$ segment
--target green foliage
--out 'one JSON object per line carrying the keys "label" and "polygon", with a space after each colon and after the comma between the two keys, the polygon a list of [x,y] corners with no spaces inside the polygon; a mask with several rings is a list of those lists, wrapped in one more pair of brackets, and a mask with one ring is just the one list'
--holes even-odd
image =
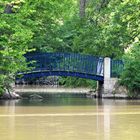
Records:
{"label": "green foliage", "polygon": [[79,78],[71,77],[60,77],[59,79],[59,83],[60,85],[64,85],[66,87],[75,87],[73,88],[78,87],[86,87],[95,89],[97,84],[96,81]]}
{"label": "green foliage", "polygon": [[69,20],[71,18],[75,11],[76,10],[75,7],[76,4],[74,0],[69,1],[65,0],[64,1],[58,0],[57,1],[51,0],[43,1],[45,0],[37,1],[39,0],[33,1],[31,0],[29,3],[27,0],[27,4],[26,4],[28,8],[33,11],[32,15],[30,15],[30,19],[38,23],[38,26],[33,30],[34,34],[32,43],[30,45],[31,48],[36,48],[37,51],[41,51],[46,52],[51,51],[58,51],[58,48],[63,47],[63,42],[61,38],[59,36],[60,33],[59,32],[60,27],[62,26],[65,20]]}
{"label": "green foliage", "polygon": [[[26,70],[26,65],[27,67],[26,61],[23,55],[30,51],[34,50],[41,51],[54,51],[61,43],[61,41],[58,36],[57,31],[59,27],[63,24],[64,19],[69,19],[75,11],[74,9],[76,4],[74,0],[70,1],[64,0],[65,1],[60,1],[46,0],[48,1],[40,0],[41,1],[35,0],[36,1],[28,0],[1,0],[0,5],[0,17],[1,21],[0,26],[0,78],[0,93],[3,93],[4,89],[10,87],[10,83],[14,81],[15,76],[17,72],[23,70],[21,71]],[[69,12],[70,8],[72,12],[67,16]]]}
{"label": "green foliage", "polygon": [[[0,61],[0,93],[3,93],[6,88],[10,88],[10,84],[14,81],[15,76],[18,71],[25,70],[26,68],[26,64],[24,56],[23,55],[27,52],[32,50],[29,50],[28,45],[32,40],[33,34],[31,27],[34,27],[34,22],[27,18],[25,13],[29,11],[25,11],[21,8],[18,12],[12,13],[4,13],[5,8],[7,4],[13,4],[11,3],[13,2],[9,3],[6,1],[4,1],[2,7],[0,7],[0,11],[2,11],[4,12],[0,14],[1,23],[0,24]],[[19,3],[20,5],[20,0]]]}
{"label": "green foliage", "polygon": [[[0,27],[0,80],[0,93],[2,93],[4,85],[13,81],[13,78],[18,71],[27,69],[26,68],[25,58],[22,56],[29,51],[34,50],[46,52],[51,51],[68,52],[72,52],[102,56],[108,56],[117,58],[121,58],[124,54],[126,48],[133,44],[140,38],[140,19],[139,21],[140,13],[140,0],[124,0],[126,1],[118,0],[89,0],[86,5],[86,12],[85,17],[81,18],[79,16],[79,1],[71,0],[70,1],[66,0],[25,0],[0,0],[0,20],[1,18]],[[80,85],[95,85],[91,82],[75,78],[73,80],[70,78],[64,78],[62,83],[66,85],[75,85],[76,82],[78,87]]]}
{"label": "green foliage", "polygon": [[140,2],[138,1],[126,0],[128,1],[113,0],[107,1],[109,0],[101,1],[97,0],[95,1],[89,1],[86,10],[86,17],[82,20],[77,17],[77,15],[73,15],[75,16],[69,22],[65,22],[63,26],[61,27],[63,32],[62,41],[63,39],[64,44],[68,45],[69,50],[76,52],[80,52],[82,53],[98,55],[114,57],[119,58],[124,54],[124,50],[133,42],[138,35],[139,37],[140,30],[140,26],[139,21],[140,13],[139,6]]}
{"label": "green foliage", "polygon": [[130,93],[132,93],[133,96],[134,94],[134,96],[140,93],[140,44],[138,43],[137,43],[133,45],[130,49],[128,53],[127,52],[124,58],[125,62],[125,68],[121,78],[121,83],[129,89]]}
{"label": "green foliage", "polygon": [[[61,29],[63,32],[62,38],[64,45],[65,43],[65,48],[61,47],[61,50],[63,50],[83,53],[102,56],[108,56],[118,58],[122,58],[122,57],[125,53],[125,49],[129,48],[136,40],[139,40],[140,36],[140,19],[139,21],[140,13],[140,1],[138,0],[135,1],[131,0],[122,1],[120,0],[112,0],[108,1],[108,0],[103,1],[97,0],[95,1],[89,1],[86,10],[86,16],[85,18],[81,20],[75,15],[69,22],[65,22]],[[129,80],[128,84],[135,84],[131,82],[134,80]],[[137,85],[140,84],[138,80]],[[135,90],[137,90],[137,88],[135,89],[135,86],[133,86]],[[137,63],[137,61],[135,65],[139,65]],[[139,74],[139,71],[136,73]]]}

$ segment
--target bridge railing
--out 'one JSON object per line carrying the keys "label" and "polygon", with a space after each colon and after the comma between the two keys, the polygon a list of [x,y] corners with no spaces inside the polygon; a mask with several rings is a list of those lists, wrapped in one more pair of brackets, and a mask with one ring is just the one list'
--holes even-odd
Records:
{"label": "bridge railing", "polygon": [[95,75],[99,75],[103,76],[103,58],[90,55],[86,55],[70,53],[30,53],[32,54],[28,54],[25,56],[27,60],[27,62],[34,61],[36,62],[28,65],[33,67],[35,68],[31,70],[34,71],[61,71],[76,72],[88,74]]}
{"label": "bridge railing", "polygon": [[112,58],[111,63],[111,77],[115,77],[113,78],[118,77],[120,77],[122,73],[124,68],[124,64],[122,60],[113,60]]}
{"label": "bridge railing", "polygon": [[[105,60],[104,58],[90,55],[77,54],[73,53],[61,53],[55,52],[57,53],[30,53],[25,55],[27,62],[29,62],[28,67],[32,67],[32,69],[25,72],[20,72],[19,75],[29,75],[29,77],[32,76],[33,73],[38,73],[38,75],[40,75],[44,73],[48,73],[48,72],[53,75],[55,72],[55,75],[72,76],[81,75],[81,77],[85,77],[89,78],[95,76],[102,77],[102,81],[104,78],[105,68],[104,63],[105,65]],[[122,60],[111,60],[111,67],[110,64],[110,58],[108,64],[107,62],[106,67],[109,63],[109,67],[107,70],[109,69],[109,73],[108,75],[112,77],[120,77],[121,74],[123,70],[124,65]],[[61,74],[64,73],[66,74]]]}

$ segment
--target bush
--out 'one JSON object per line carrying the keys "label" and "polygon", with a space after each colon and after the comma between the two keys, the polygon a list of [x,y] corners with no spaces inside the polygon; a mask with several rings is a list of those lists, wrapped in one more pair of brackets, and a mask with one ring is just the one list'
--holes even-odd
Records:
{"label": "bush", "polygon": [[129,51],[125,54],[124,58],[125,62],[125,66],[124,71],[122,74],[121,79],[121,84],[122,84],[127,87],[131,94],[135,96],[139,94],[140,94],[140,44],[135,44],[135,45],[131,47]]}
{"label": "bush", "polygon": [[97,82],[93,80],[80,78],[74,77],[60,77],[59,80],[59,85],[61,85],[65,87],[73,87],[73,88],[77,87],[81,88],[79,87],[86,88],[91,88],[96,89],[97,83]]}

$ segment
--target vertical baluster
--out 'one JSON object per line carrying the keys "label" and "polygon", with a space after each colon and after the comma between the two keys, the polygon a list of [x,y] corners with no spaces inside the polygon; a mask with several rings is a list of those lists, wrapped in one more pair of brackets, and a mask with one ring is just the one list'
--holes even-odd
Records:
{"label": "vertical baluster", "polygon": [[83,66],[82,73],[86,72],[85,71],[85,57],[86,56],[82,55]]}
{"label": "vertical baluster", "polygon": [[77,62],[78,62],[76,66],[76,71],[79,72],[79,69],[78,71],[80,63],[79,54],[77,54]]}
{"label": "vertical baluster", "polygon": [[68,65],[67,63],[68,67],[68,71],[70,71],[70,54],[68,54]]}
{"label": "vertical baluster", "polygon": [[91,74],[94,74],[95,68],[94,64],[95,66],[95,60],[93,56],[91,59]]}
{"label": "vertical baluster", "polygon": [[69,54],[67,54],[66,61],[66,71],[69,71]]}
{"label": "vertical baluster", "polygon": [[90,74],[93,74],[94,67],[93,60],[93,56],[91,56],[90,59]]}
{"label": "vertical baluster", "polygon": [[95,68],[94,75],[98,74],[97,73],[98,65],[99,58],[95,57],[94,58],[94,70]]}
{"label": "vertical baluster", "polygon": [[91,68],[91,59],[90,61],[91,57],[92,56],[88,56],[88,61],[87,59],[88,63],[88,74],[90,74]]}
{"label": "vertical baluster", "polygon": [[74,68],[75,58],[75,54],[72,54],[72,60],[71,58],[72,62],[71,60],[72,64],[72,70],[74,73]]}
{"label": "vertical baluster", "polygon": [[63,71],[65,71],[65,62],[64,57],[64,53],[62,54],[63,60]]}
{"label": "vertical baluster", "polygon": [[81,72],[78,70],[81,69],[81,65],[82,65],[80,58],[80,55],[78,53],[78,61],[77,72]]}
{"label": "vertical baluster", "polygon": [[58,72],[59,71],[61,70],[61,60],[62,62],[61,57],[61,53],[59,53],[59,59],[60,57],[59,66]]}
{"label": "vertical baluster", "polygon": [[56,71],[57,64],[58,58],[57,57],[57,53],[55,53],[54,60],[55,58],[54,65],[54,70]]}
{"label": "vertical baluster", "polygon": [[58,53],[56,53],[56,58],[55,67],[55,71],[57,71],[58,63],[59,60]]}
{"label": "vertical baluster", "polygon": [[88,66],[89,68],[88,63],[89,65],[88,60],[88,54],[86,57],[86,62],[85,60],[86,66],[86,73],[88,73]]}
{"label": "vertical baluster", "polygon": [[75,57],[76,61],[75,62],[75,67],[74,72],[77,72],[77,67],[79,63],[78,60],[78,54],[76,54]]}
{"label": "vertical baluster", "polygon": [[86,56],[82,55],[83,61],[83,71],[81,72],[85,73],[85,57]]}
{"label": "vertical baluster", "polygon": [[89,56],[88,61],[88,72],[90,75],[91,71],[91,61],[90,63],[91,59],[90,61],[91,57],[92,56]]}
{"label": "vertical baluster", "polygon": [[57,66],[57,70],[58,72],[60,68],[60,64],[61,58],[60,57],[60,53],[58,53],[58,59]]}
{"label": "vertical baluster", "polygon": [[85,54],[84,59],[84,73],[86,73],[86,62],[87,56]]}
{"label": "vertical baluster", "polygon": [[81,55],[82,54],[78,54],[80,55],[80,62],[78,71],[82,73],[83,69],[83,59]]}
{"label": "vertical baluster", "polygon": [[66,60],[67,55],[68,54],[64,53],[64,61],[63,68],[64,66],[64,71],[66,71],[67,67],[66,69],[67,65],[67,58]]}
{"label": "vertical baluster", "polygon": [[84,57],[81,55],[83,65],[82,66],[82,73],[84,73]]}
{"label": "vertical baluster", "polygon": [[56,54],[52,53],[52,71],[54,71],[55,63],[55,55]]}

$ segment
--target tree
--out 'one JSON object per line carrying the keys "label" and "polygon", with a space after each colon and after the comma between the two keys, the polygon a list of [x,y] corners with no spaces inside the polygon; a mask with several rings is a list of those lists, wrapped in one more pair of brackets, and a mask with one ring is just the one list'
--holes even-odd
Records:
{"label": "tree", "polygon": [[1,59],[0,66],[0,93],[4,93],[7,89],[10,93],[11,88],[11,84],[15,79],[16,74],[18,71],[25,70],[26,68],[26,61],[24,57],[24,54],[29,51],[28,45],[31,41],[33,36],[32,28],[30,28],[35,26],[35,25],[33,21],[27,18],[27,15],[33,11],[29,11],[31,10],[25,11],[25,10],[22,6],[23,1],[18,1],[18,3],[3,1],[2,0],[2,5],[0,8],[1,13],[0,16],[1,21],[0,26],[0,61]]}
{"label": "tree", "polygon": [[87,15],[80,28],[79,29],[78,33],[73,39],[73,48],[74,48],[83,52],[84,53],[91,53],[97,55],[108,56],[112,57],[121,58],[124,53],[125,53],[125,49],[132,43],[134,42],[135,38],[139,36],[140,32],[140,26],[139,21],[140,13],[139,6],[140,2],[139,0],[135,1],[129,0],[125,1],[117,0],[109,0],[111,1],[105,0],[97,0],[95,1],[89,1],[86,7],[86,15]]}
{"label": "tree", "polygon": [[79,9],[79,15],[81,18],[85,17],[85,12],[87,0],[80,0],[79,6],[80,4]]}
{"label": "tree", "polygon": [[[56,35],[58,28],[63,24],[63,20],[65,19],[69,19],[70,17],[70,13],[68,18],[66,15],[71,7],[73,10],[73,7],[71,6],[74,1],[56,1],[50,0],[46,1],[42,0],[38,1],[39,0],[28,0],[30,1],[24,0],[5,0],[7,1],[3,0],[0,3],[0,17],[1,21],[0,26],[0,56],[1,60],[0,65],[0,93],[4,93],[5,89],[11,88],[11,83],[13,82],[17,72],[20,71],[26,70],[27,66],[25,57],[23,56],[28,52],[33,50],[40,51],[52,51],[56,50],[56,46],[60,44],[61,40],[60,42],[58,35]],[[70,11],[74,12],[74,10]]]}
{"label": "tree", "polygon": [[140,43],[135,43],[135,45],[134,43],[124,57],[125,65],[124,71],[121,78],[121,84],[125,86],[129,89],[131,96],[135,96],[139,94],[140,92]]}
{"label": "tree", "polygon": [[0,5],[0,16],[1,20],[0,27],[0,53],[1,61],[0,70],[1,88],[4,84],[9,78],[11,74],[15,75],[18,71],[26,69],[26,65],[24,55],[29,51],[33,50],[47,52],[49,51],[72,52],[102,56],[108,56],[117,58],[121,58],[125,54],[125,49],[132,45],[135,41],[135,40],[140,38],[140,26],[139,22],[140,12],[139,8],[140,2],[139,0],[128,0],[124,1],[118,0],[94,0],[96,1],[88,0],[70,0],[72,1],[64,0],[65,1],[57,0],[58,1],[50,0],[45,1],[43,0],[6,0],[1,0]]}
{"label": "tree", "polygon": [[75,12],[76,8],[76,5],[75,0],[68,1],[66,0],[62,1],[58,0],[57,1],[51,0],[44,1],[44,0],[39,1],[37,0],[33,1],[31,0],[31,2],[27,2],[28,7],[34,11],[34,13],[31,17],[30,15],[30,19],[35,21],[38,22],[39,25],[33,30],[34,34],[32,42],[30,45],[31,48],[36,48],[37,51],[41,51],[46,52],[51,51],[57,51],[60,47],[63,48],[64,48],[63,44],[63,40],[59,37],[60,32],[59,31],[61,30],[59,30],[66,20],[72,19],[71,18]]}

